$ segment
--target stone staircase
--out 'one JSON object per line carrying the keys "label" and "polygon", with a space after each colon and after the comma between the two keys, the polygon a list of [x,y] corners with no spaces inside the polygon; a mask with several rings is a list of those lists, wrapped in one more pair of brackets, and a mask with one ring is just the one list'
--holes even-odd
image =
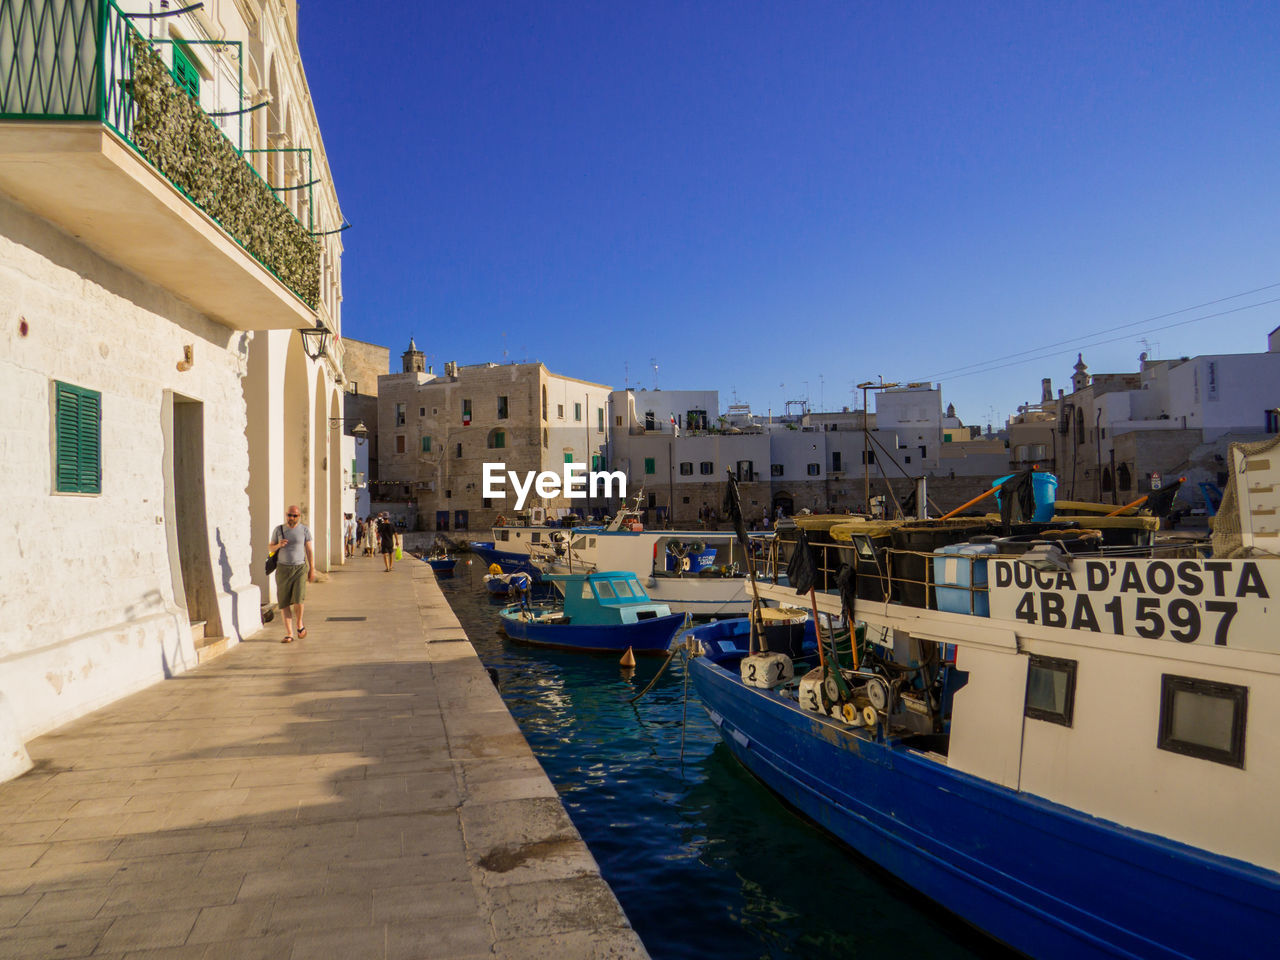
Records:
{"label": "stone staircase", "polygon": [[206,621],[192,621],[190,626],[199,664],[203,664],[225,653],[229,648],[229,641],[227,637],[215,636],[207,636],[205,632],[206,626]]}

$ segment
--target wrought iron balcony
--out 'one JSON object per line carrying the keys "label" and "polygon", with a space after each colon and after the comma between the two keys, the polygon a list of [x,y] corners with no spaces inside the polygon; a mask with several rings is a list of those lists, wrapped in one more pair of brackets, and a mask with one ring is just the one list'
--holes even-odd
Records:
{"label": "wrought iron balcony", "polygon": [[112,0],[0,0],[0,190],[114,261],[173,293],[227,325],[239,329],[288,329],[314,325],[319,294],[319,243],[190,94],[177,84],[160,55]]}

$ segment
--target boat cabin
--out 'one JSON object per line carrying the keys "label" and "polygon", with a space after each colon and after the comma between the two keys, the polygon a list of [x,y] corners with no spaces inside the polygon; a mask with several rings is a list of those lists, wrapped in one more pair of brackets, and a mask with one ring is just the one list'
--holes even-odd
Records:
{"label": "boat cabin", "polygon": [[547,574],[543,581],[552,582],[563,595],[564,615],[575,625],[606,625],[631,623],[668,616],[671,612],[667,604],[656,602],[651,599],[634,573],[627,571],[609,571],[580,574]]}

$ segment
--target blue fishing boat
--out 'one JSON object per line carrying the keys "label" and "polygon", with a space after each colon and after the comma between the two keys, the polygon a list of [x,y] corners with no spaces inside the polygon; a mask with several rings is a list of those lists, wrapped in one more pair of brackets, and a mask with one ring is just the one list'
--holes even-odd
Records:
{"label": "blue fishing boat", "polygon": [[504,573],[498,564],[491,564],[488,573],[482,578],[487,591],[491,596],[505,597],[512,593],[518,595],[528,590],[532,584],[533,579],[528,573],[519,570],[509,573]]}
{"label": "blue fishing boat", "polygon": [[[1280,589],[1280,556],[1242,553],[1241,542],[1276,544],[1274,526],[1251,530],[1251,510],[1269,523],[1280,482],[1280,461],[1233,444],[1233,476],[1250,478],[1238,501],[1234,540],[1215,541],[1212,560],[1188,554],[1184,545],[1100,547],[1092,554],[1040,541],[1033,551],[980,542],[935,551],[918,590],[861,597],[858,546],[823,545],[815,569],[838,571],[839,590],[808,595],[819,614],[857,626],[841,649],[823,628],[823,662],[807,667],[779,653],[759,652],[747,620],[709,624],[687,633],[691,682],[731,753],[767,786],[826,830],[927,897],[1020,952],[1037,957],[1254,957],[1271,954],[1280,924],[1280,831],[1275,827],[1274,800],[1280,777],[1280,742],[1271,719],[1280,700],[1280,638],[1271,608]],[[895,580],[900,559],[921,552],[877,545],[873,530],[862,545]],[[792,588],[761,584],[765,598],[797,600]]]}
{"label": "blue fishing boat", "polygon": [[454,570],[456,563],[456,558],[445,556],[431,556],[426,559],[428,563],[438,576],[448,577],[453,575]]}
{"label": "blue fishing boat", "polygon": [[470,549],[486,566],[496,563],[500,565],[503,570],[510,572],[519,570],[530,574],[536,581],[540,579],[541,573],[533,564],[527,551],[522,554],[496,548],[494,541],[469,541],[468,545]]}
{"label": "blue fishing boat", "polygon": [[682,614],[672,614],[668,606],[651,600],[634,574],[628,571],[545,575],[544,580],[552,583],[563,596],[555,603],[534,604],[524,601],[500,610],[501,625],[507,636],[513,640],[536,645],[586,651],[621,653],[630,648],[636,653],[661,653],[666,651],[687,618]]}

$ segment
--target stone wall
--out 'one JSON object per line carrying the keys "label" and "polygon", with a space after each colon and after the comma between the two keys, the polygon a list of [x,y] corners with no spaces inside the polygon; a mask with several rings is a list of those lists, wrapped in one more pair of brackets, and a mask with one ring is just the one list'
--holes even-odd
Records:
{"label": "stone wall", "polygon": [[[111,265],[66,235],[0,196],[0,394],[9,424],[0,440],[6,466],[0,481],[5,550],[0,551],[0,664],[0,694],[7,698],[25,740],[167,675],[184,671],[196,663],[177,559],[173,482],[173,402],[197,401],[203,408],[203,479],[209,556],[202,559],[224,634],[234,637],[259,629],[258,590],[250,583],[249,476],[243,379],[250,337],[200,316],[172,296]],[[52,384],[55,379],[101,392],[101,495],[57,494],[53,482]],[[190,369],[178,370],[187,345],[193,347]]]}

